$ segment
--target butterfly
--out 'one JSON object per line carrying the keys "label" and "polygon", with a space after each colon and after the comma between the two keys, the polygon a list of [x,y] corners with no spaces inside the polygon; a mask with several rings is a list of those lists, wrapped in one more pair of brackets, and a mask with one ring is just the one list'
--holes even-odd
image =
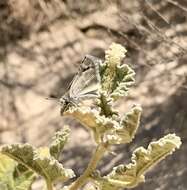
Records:
{"label": "butterfly", "polygon": [[67,111],[70,106],[76,106],[81,102],[84,100],[93,98],[97,97],[98,93],[98,89],[100,84],[100,78],[99,67],[102,62],[99,58],[90,55],[86,55],[82,61],[80,65],[77,73],[70,84],[67,92],[60,98],[61,110],[61,114],[62,116],[65,111]]}

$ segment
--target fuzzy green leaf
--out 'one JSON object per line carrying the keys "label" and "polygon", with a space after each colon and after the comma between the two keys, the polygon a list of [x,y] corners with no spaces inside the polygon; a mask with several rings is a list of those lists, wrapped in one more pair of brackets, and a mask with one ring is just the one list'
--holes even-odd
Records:
{"label": "fuzzy green leaf", "polygon": [[12,144],[14,145],[9,145],[1,147],[1,152],[32,170],[46,179],[52,182],[59,180],[61,181],[65,181],[72,177],[74,177],[74,172],[70,169],[65,169],[61,163],[60,163],[52,157],[50,157],[49,150],[45,149],[37,149],[28,144]]}
{"label": "fuzzy green leaf", "polygon": [[118,44],[113,43],[106,52],[105,61],[100,67],[101,83],[102,88],[100,89],[103,91],[107,94],[107,97],[111,97],[115,100],[119,98],[127,95],[129,88],[133,83],[134,85],[134,80],[135,72],[127,65],[121,65],[121,60],[125,57],[126,49],[122,46]]}
{"label": "fuzzy green leaf", "polygon": [[140,118],[142,109],[141,108],[141,107],[137,105],[138,106],[134,106],[131,111],[127,113],[123,119],[121,120],[120,125],[118,128],[113,128],[107,131],[106,131],[105,135],[109,144],[120,144],[127,143],[131,142],[134,137],[136,132],[139,125]]}
{"label": "fuzzy green leaf", "polygon": [[7,155],[0,154],[0,189],[6,189],[4,190],[8,189],[6,190],[11,189],[13,189],[14,185],[13,175],[14,169],[15,171],[16,162],[6,156]]}
{"label": "fuzzy green leaf", "polygon": [[105,91],[100,91],[100,95],[97,101],[97,105],[99,106],[100,110],[100,115],[103,115],[107,117],[116,117],[114,116],[118,117],[119,116],[118,112],[113,109],[112,104],[113,99],[108,96]]}
{"label": "fuzzy green leaf", "polygon": [[[20,172],[16,162],[8,157],[8,156],[1,154],[0,155],[0,189],[5,190],[29,190],[33,181],[35,177],[32,171],[28,170],[27,169],[24,173]],[[19,173],[19,176],[15,176],[15,171]]]}
{"label": "fuzzy green leaf", "polygon": [[163,159],[168,155],[172,153],[175,149],[180,147],[181,143],[181,141],[179,137],[174,134],[170,134],[166,136],[155,142],[150,143],[150,144],[147,149],[143,149],[145,148],[141,147],[135,150],[132,157],[132,162],[129,164],[125,166],[126,165],[120,165],[114,168],[113,171],[106,176],[99,182],[100,188],[102,190],[108,190],[113,189],[115,190],[125,188],[131,188],[135,187],[139,183],[144,181],[144,174],[151,168],[156,164]]}
{"label": "fuzzy green leaf", "polygon": [[114,100],[118,99],[120,97],[127,96],[128,94],[129,89],[135,81],[135,78],[134,80],[135,73],[129,66],[125,64],[126,65],[117,65],[116,69],[116,73],[115,78],[113,82],[112,91],[110,95]]}
{"label": "fuzzy green leaf", "polygon": [[109,128],[116,124],[117,124],[117,122],[111,119],[104,116],[99,115],[99,112],[97,110],[88,108],[86,107],[74,107],[76,108],[72,108],[63,114],[66,115],[72,116],[76,119],[86,127],[90,128],[101,128],[99,129]]}
{"label": "fuzzy green leaf", "polygon": [[63,130],[56,132],[55,137],[54,135],[53,140],[50,146],[50,154],[56,159],[58,159],[61,151],[63,150],[64,146],[66,143],[68,139],[70,131],[69,127],[65,126]]}
{"label": "fuzzy green leaf", "polygon": [[112,43],[108,50],[107,49],[105,57],[105,61],[101,67],[101,74],[102,90],[103,90],[108,94],[109,94],[113,91],[113,87],[115,82],[116,75],[116,71],[117,65],[120,65],[121,61],[124,57],[126,52],[126,49],[122,46],[120,44]]}
{"label": "fuzzy green leaf", "polygon": [[10,190],[10,188],[8,188],[6,184],[2,181],[0,181],[0,190]]}
{"label": "fuzzy green leaf", "polygon": [[86,127],[92,129],[90,128],[95,128],[98,124],[97,125],[97,120],[98,114],[96,110],[91,110],[90,108],[84,107],[73,107],[71,108],[65,112],[64,111],[64,116],[71,116],[78,120],[78,121]]}
{"label": "fuzzy green leaf", "polygon": [[121,60],[125,57],[126,49],[122,46],[118,44],[114,43],[113,43],[106,52],[105,61],[104,63],[100,64],[100,69],[101,87],[99,90],[99,95],[98,99],[97,104],[100,109],[100,115],[104,115],[107,117],[112,117],[117,116],[117,118],[119,114],[115,111],[113,109],[113,102],[119,98],[127,95],[130,87],[134,84],[135,79],[134,81],[135,72],[127,65],[121,65]]}
{"label": "fuzzy green leaf", "polygon": [[[139,125],[140,116],[141,114],[141,110],[140,106],[136,106],[132,108],[131,112],[127,113],[120,123],[112,118],[101,116],[98,111],[87,108],[81,108],[75,107],[77,108],[72,108],[68,111],[63,114],[72,116],[85,126],[92,130],[94,134],[95,139],[97,143],[102,142],[112,144],[118,144],[127,143],[131,141],[132,140]],[[117,115],[114,116],[117,117]]]}
{"label": "fuzzy green leaf", "polygon": [[75,107],[77,108],[72,108],[70,109],[66,112],[63,114],[66,115],[73,116],[75,118],[82,124],[86,127],[92,130],[94,135],[95,141],[98,143],[102,142],[106,142],[105,133],[108,130],[110,130],[114,128],[118,128],[118,124],[117,121],[113,120],[112,118],[108,118],[104,116],[101,116],[97,110],[93,110],[89,108],[83,107]]}
{"label": "fuzzy green leaf", "polygon": [[31,170],[27,170],[26,172],[22,173],[19,177],[14,179],[15,183],[14,182],[15,186],[14,184],[15,187],[14,190],[30,190],[31,185],[33,181],[35,178],[35,176]]}
{"label": "fuzzy green leaf", "polygon": [[119,64],[121,60],[125,57],[125,53],[128,51],[121,45],[116,43],[112,43],[109,47],[108,51],[107,49],[106,51],[105,60],[107,64],[108,65],[110,66],[108,67],[114,67]]}

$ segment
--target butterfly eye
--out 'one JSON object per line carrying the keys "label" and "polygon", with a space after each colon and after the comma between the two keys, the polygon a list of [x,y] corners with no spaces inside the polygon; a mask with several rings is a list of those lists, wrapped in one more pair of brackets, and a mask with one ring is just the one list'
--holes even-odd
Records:
{"label": "butterfly eye", "polygon": [[63,99],[65,98],[61,97],[60,100],[59,100],[61,105],[64,105],[65,100]]}
{"label": "butterfly eye", "polygon": [[60,97],[61,111],[61,115],[63,115],[63,114],[68,108],[70,103],[66,97],[62,97],[61,99]]}
{"label": "butterfly eye", "polygon": [[60,104],[63,106],[67,104],[68,102],[67,98],[65,97],[61,97],[60,100]]}

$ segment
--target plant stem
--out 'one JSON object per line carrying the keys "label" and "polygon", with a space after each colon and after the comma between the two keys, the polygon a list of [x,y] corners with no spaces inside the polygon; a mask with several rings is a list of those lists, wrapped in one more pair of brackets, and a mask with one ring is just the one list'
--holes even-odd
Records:
{"label": "plant stem", "polygon": [[108,146],[109,145],[105,144],[101,143],[103,144],[99,144],[96,149],[92,156],[92,157],[86,169],[82,175],[70,186],[69,190],[78,190],[78,188],[79,188],[83,185],[93,172],[95,170],[98,163],[103,156],[103,155],[105,152]]}
{"label": "plant stem", "polygon": [[53,186],[51,182],[52,181],[46,180],[47,190],[53,190]]}

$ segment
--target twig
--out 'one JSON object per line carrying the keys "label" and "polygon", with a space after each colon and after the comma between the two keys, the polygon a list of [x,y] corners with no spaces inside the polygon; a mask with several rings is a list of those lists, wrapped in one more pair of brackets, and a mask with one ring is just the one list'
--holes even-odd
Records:
{"label": "twig", "polygon": [[85,184],[85,183],[90,176],[94,171],[96,168],[98,163],[101,159],[106,151],[108,146],[107,144],[99,144],[96,149],[96,150],[93,154],[91,159],[88,165],[88,166],[82,175],[74,182],[72,186],[70,186],[69,190],[76,190]]}
{"label": "twig", "polygon": [[47,190],[53,190],[53,186],[51,182],[48,180],[46,180]]}
{"label": "twig", "polygon": [[169,25],[171,25],[169,21],[159,12],[153,7],[155,6],[151,6],[153,5],[147,0],[145,0],[146,4],[159,16],[160,16],[164,21],[165,22]]}
{"label": "twig", "polygon": [[181,5],[177,2],[172,0],[165,0],[168,2],[172,4],[186,12],[187,12],[187,8]]}

